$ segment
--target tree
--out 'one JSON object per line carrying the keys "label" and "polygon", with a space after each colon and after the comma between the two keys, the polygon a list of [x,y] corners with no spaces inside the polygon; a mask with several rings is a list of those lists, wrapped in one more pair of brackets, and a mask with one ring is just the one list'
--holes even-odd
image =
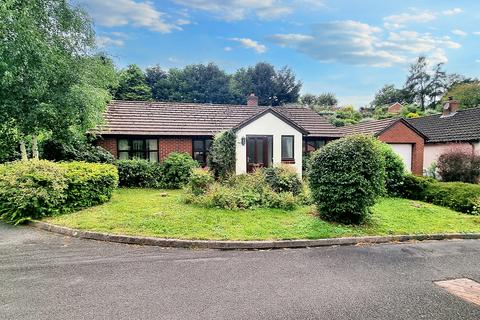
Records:
{"label": "tree", "polygon": [[316,105],[317,101],[317,96],[313,94],[308,93],[301,96],[299,101],[301,102],[299,103],[310,108]]}
{"label": "tree", "polygon": [[26,141],[31,140],[33,157],[38,158],[38,136],[43,133],[53,132],[58,133],[71,131],[73,127],[85,130],[94,122],[100,118],[105,109],[108,96],[108,88],[98,87],[95,81],[91,82],[84,69],[93,58],[91,54],[94,47],[94,34],[91,21],[84,11],[64,0],[23,1],[16,0],[5,0],[0,3],[0,74],[0,123],[11,123],[18,137],[23,160],[27,160]]}
{"label": "tree", "polygon": [[239,69],[234,75],[232,79],[232,90],[237,99],[241,96],[243,100],[249,93],[255,93],[259,98],[259,105],[270,106],[278,106],[286,103],[297,102],[299,97],[299,92],[302,86],[301,82],[297,82],[294,74],[289,68],[285,67],[277,72],[274,67],[270,64],[263,62],[257,64],[253,67]]}
{"label": "tree", "polygon": [[341,107],[338,111],[337,109],[330,119],[332,124],[338,127],[344,126],[350,124],[354,124],[358,122],[362,119],[362,115],[359,111],[355,110],[353,106],[346,106],[342,108]]}
{"label": "tree", "polygon": [[330,92],[319,94],[316,100],[316,104],[323,107],[333,107],[337,105],[338,101],[334,93],[328,93]]}
{"label": "tree", "polygon": [[127,69],[121,71],[119,77],[119,86],[115,94],[115,98],[121,100],[140,100],[138,101],[151,100],[152,98],[152,91],[149,85],[147,84],[146,77],[142,70],[136,65],[132,64],[127,67]]}
{"label": "tree", "polygon": [[391,105],[397,102],[401,103],[405,102],[406,98],[404,90],[398,89],[392,84],[386,85],[379,90],[375,95],[374,99],[371,104],[376,107],[387,106]]}
{"label": "tree", "polygon": [[163,89],[168,78],[168,73],[163,70],[158,64],[152,67],[148,67],[145,71],[147,84],[150,86],[152,94],[153,99],[158,100],[166,100],[163,93],[165,93]]}
{"label": "tree", "polygon": [[431,76],[428,71],[427,66],[427,62],[426,57],[420,56],[415,63],[410,66],[409,74],[406,81],[405,85],[405,89],[408,90],[419,104],[422,110],[425,110],[426,103],[429,96],[431,92],[431,88],[430,84]]}
{"label": "tree", "polygon": [[459,101],[461,109],[466,109],[478,107],[480,106],[480,81],[469,83],[460,83],[455,85],[449,90],[444,94],[443,100],[446,101],[450,96]]}
{"label": "tree", "polygon": [[429,86],[429,90],[430,106],[434,108],[440,99],[447,88],[447,76],[446,71],[442,70],[443,62],[435,65]]}

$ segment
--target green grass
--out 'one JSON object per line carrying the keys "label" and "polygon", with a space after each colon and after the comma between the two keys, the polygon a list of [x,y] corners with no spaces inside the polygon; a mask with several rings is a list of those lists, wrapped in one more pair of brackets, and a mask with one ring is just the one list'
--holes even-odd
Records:
{"label": "green grass", "polygon": [[354,227],[325,222],[315,215],[313,207],[304,206],[290,212],[278,209],[260,209],[240,211],[232,211],[220,209],[207,209],[185,204],[182,202],[183,191],[166,191],[169,196],[161,197],[161,191],[146,189],[119,189],[114,194],[112,200],[108,203],[74,213],[49,218],[44,221],[73,228],[120,234],[190,239],[264,240],[269,239],[315,239],[348,236],[405,234],[452,232],[480,232],[480,217],[461,214],[446,208],[411,200],[390,198],[381,199],[373,208],[373,214],[369,222],[362,226]]}

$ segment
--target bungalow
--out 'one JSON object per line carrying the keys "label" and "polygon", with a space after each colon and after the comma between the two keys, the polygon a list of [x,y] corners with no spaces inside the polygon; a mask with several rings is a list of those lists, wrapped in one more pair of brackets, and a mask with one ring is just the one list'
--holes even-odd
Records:
{"label": "bungalow", "polygon": [[389,118],[391,119],[376,120],[361,122],[357,124],[347,126],[340,128],[341,132],[345,135],[360,134],[374,135],[380,140],[390,145],[393,149],[402,159],[407,170],[417,175],[422,175],[423,170],[423,160],[424,144],[426,136],[404,119]]}
{"label": "bungalow", "polygon": [[473,152],[480,152],[480,108],[476,108],[463,110],[459,110],[459,102],[451,99],[445,103],[442,115],[434,115],[416,118],[408,119],[408,123],[427,136],[424,149],[424,155],[423,170],[428,169],[433,163],[437,161],[439,156],[453,146],[458,146],[469,149]]}
{"label": "bungalow", "polygon": [[267,167],[277,164],[284,163],[293,165],[301,176],[302,170],[302,152],[315,150],[329,141],[341,137],[342,133],[324,118],[308,108],[294,107],[266,107],[258,106],[258,98],[252,94],[247,99],[247,105],[222,105],[187,103],[132,101],[112,101],[109,105],[105,116],[106,124],[98,128],[99,139],[96,144],[108,150],[118,159],[140,158],[155,162],[160,161],[172,152],[187,152],[201,164],[205,166],[210,145],[215,134],[224,130],[233,129],[237,133],[236,154],[236,174],[249,172],[259,167]]}

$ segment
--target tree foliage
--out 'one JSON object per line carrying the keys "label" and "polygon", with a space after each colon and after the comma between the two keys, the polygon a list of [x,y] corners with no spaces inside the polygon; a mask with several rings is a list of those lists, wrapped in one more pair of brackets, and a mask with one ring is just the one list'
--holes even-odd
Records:
{"label": "tree foliage", "polygon": [[137,65],[133,64],[127,67],[127,69],[121,71],[119,77],[119,85],[115,93],[115,98],[121,100],[152,100],[152,91],[151,87],[147,84],[147,80],[145,75],[141,69]]}
{"label": "tree foliage", "polygon": [[448,90],[444,96],[444,102],[451,96],[456,100],[460,101],[460,107],[463,109],[475,108],[480,106],[480,81],[477,81],[469,83],[460,83],[455,85],[449,90]]}
{"label": "tree foliage", "polygon": [[235,172],[236,154],[236,135],[234,131],[228,130],[217,134],[214,138],[210,151],[208,159],[208,165],[210,169],[213,173],[216,178],[224,179],[231,175]]}
{"label": "tree foliage", "polygon": [[[94,34],[90,18],[79,8],[72,5],[66,0],[25,1],[16,0],[8,0],[0,2],[0,76],[0,116],[2,123],[11,122],[19,138],[24,160],[27,156],[24,143],[31,137],[34,158],[38,156],[37,140],[40,133],[53,132],[59,135],[74,130],[85,131],[100,119],[109,98],[110,85],[105,85],[106,72],[97,73],[97,67],[107,69],[111,66],[104,60],[91,54],[94,47]],[[99,73],[100,77],[91,77]]]}

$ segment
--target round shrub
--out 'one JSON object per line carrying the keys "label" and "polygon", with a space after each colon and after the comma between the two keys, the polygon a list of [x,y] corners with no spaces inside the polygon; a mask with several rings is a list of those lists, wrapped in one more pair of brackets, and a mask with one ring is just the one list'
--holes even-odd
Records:
{"label": "round shrub", "polygon": [[433,178],[418,176],[411,174],[407,174],[403,176],[403,181],[401,186],[398,190],[398,195],[401,197],[414,200],[420,200],[425,201],[427,189],[431,184],[437,182]]}
{"label": "round shrub", "polygon": [[450,182],[478,183],[480,178],[480,155],[472,152],[471,147],[452,147],[438,158],[437,167],[439,175],[442,181]]}
{"label": "round shrub", "polygon": [[365,136],[349,136],[330,143],[313,154],[308,178],[313,200],[324,219],[344,223],[361,223],[368,216],[370,207],[374,204],[376,199],[384,191],[384,177],[385,173],[384,162],[377,143],[374,138]]}
{"label": "round shrub", "polygon": [[208,191],[208,190],[214,182],[214,178],[212,174],[207,170],[201,168],[197,168],[193,170],[189,180],[188,187],[188,191],[197,196],[203,194]]}
{"label": "round shrub", "polygon": [[147,160],[136,159],[134,160],[120,160],[115,163],[118,169],[119,179],[119,185],[122,187],[153,188],[160,188],[163,186],[162,177],[162,168],[160,164],[147,161]]}
{"label": "round shrub", "polygon": [[391,146],[385,143],[379,141],[378,146],[381,152],[381,154],[384,160],[385,168],[385,188],[388,195],[395,196],[400,196],[400,190],[402,186],[405,173],[405,167],[403,162],[399,155],[395,153]]}
{"label": "round shrub", "polygon": [[0,217],[8,222],[19,223],[31,219],[38,219],[50,215],[61,213],[67,197],[68,180],[65,175],[65,170],[54,163],[42,160],[32,160],[30,161],[16,162],[5,164],[0,166]]}
{"label": "round shrub", "polygon": [[290,192],[295,196],[300,194],[302,190],[302,182],[294,168],[291,166],[285,165],[281,165],[281,166],[266,168],[263,171],[264,178],[266,183],[276,192]]}
{"label": "round shrub", "polygon": [[175,152],[169,154],[162,164],[162,181],[166,188],[176,189],[180,188],[184,186],[188,183],[189,179],[194,168],[198,167],[198,162],[192,159],[191,155],[187,153],[181,153]]}

